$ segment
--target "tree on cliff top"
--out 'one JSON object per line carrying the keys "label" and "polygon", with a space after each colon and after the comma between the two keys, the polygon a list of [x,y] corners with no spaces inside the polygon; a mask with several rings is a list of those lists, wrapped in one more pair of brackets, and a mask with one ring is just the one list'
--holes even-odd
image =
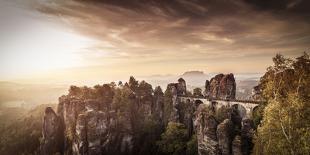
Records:
{"label": "tree on cliff top", "polygon": [[161,135],[161,140],[157,142],[158,145],[162,152],[163,152],[167,154],[179,155],[184,154],[185,150],[186,150],[187,136],[187,130],[184,124],[178,123],[170,122],[167,127],[165,132]]}
{"label": "tree on cliff top", "polygon": [[286,58],[281,55],[277,55],[273,60],[274,62],[274,66],[269,67],[265,75],[261,78],[260,85],[262,88],[263,97],[267,100],[267,104],[264,110],[262,123],[260,127],[258,127],[254,153],[257,154],[308,154],[310,151],[310,95],[310,60],[308,54],[304,53],[304,55],[293,60]]}

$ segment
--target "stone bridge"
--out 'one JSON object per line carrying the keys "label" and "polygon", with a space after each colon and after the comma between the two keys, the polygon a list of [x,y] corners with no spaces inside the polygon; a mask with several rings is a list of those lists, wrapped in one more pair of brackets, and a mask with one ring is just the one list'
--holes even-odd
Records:
{"label": "stone bridge", "polygon": [[252,118],[252,114],[255,109],[261,102],[262,101],[244,100],[230,100],[214,99],[210,99],[202,97],[181,96],[180,96],[177,97],[178,101],[186,103],[187,102],[193,103],[197,105],[200,104],[206,104],[210,106],[214,106],[217,109],[224,106],[228,107],[232,107],[237,109],[239,113],[242,118]]}

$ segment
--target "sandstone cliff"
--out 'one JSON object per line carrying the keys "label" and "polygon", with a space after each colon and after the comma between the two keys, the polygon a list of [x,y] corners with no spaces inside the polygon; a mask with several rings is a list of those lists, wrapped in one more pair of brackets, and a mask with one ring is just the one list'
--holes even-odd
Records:
{"label": "sandstone cliff", "polygon": [[[144,81],[138,82],[132,77],[129,82],[118,86],[111,84],[98,85],[92,88],[71,86],[68,94],[60,97],[56,113],[52,108],[47,108],[44,116],[43,135],[43,139],[40,149],[41,153],[46,155],[59,153],[60,154],[90,155],[101,154],[118,154],[122,155],[139,154],[164,154],[158,150],[156,143],[164,132],[168,122],[172,122],[184,124],[187,132],[186,140],[194,135],[197,136],[197,149],[199,155],[216,155],[243,154],[249,154],[252,147],[251,143],[253,134],[251,120],[244,120],[241,124],[241,118],[237,111],[230,107],[223,111],[219,110],[215,107],[189,102],[180,102],[177,97],[187,95],[185,79],[179,79],[177,83],[168,84],[166,91],[162,92],[161,87],[156,87],[154,91],[151,85]],[[235,85],[233,74],[224,75],[220,74],[211,79],[210,83],[206,83],[206,87],[210,95],[214,97],[229,99],[234,99]]]}
{"label": "sandstone cliff", "polygon": [[236,84],[234,76],[232,73],[224,75],[225,74],[219,74],[212,78],[211,79],[210,81],[206,80],[205,87],[205,92],[206,96],[210,98],[227,99],[235,99],[236,91]]}

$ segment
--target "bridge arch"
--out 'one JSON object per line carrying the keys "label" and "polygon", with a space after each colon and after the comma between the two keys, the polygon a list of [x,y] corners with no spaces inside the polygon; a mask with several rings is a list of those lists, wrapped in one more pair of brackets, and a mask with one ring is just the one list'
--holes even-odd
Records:
{"label": "bridge arch", "polygon": [[186,103],[191,103],[191,100],[190,99],[186,99]]}
{"label": "bridge arch", "polygon": [[197,99],[197,101],[196,99],[194,103],[195,105],[197,108],[200,104],[204,104],[203,103],[201,100]]}

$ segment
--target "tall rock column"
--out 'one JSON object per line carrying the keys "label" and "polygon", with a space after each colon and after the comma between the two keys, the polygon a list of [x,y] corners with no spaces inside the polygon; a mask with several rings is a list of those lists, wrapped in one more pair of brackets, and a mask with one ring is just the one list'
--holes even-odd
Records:
{"label": "tall rock column", "polygon": [[242,120],[241,137],[242,147],[242,151],[243,155],[250,155],[253,148],[253,144],[254,145],[252,141],[254,133],[253,125],[253,121],[249,119],[245,119],[243,120]]}
{"label": "tall rock column", "polygon": [[73,147],[75,154],[83,155],[84,154],[93,155],[98,154],[102,154],[103,147],[102,145],[107,141],[108,131],[108,118],[105,112],[99,111],[99,106],[100,108],[99,102],[95,100],[87,100],[86,102],[85,100],[85,105],[86,111],[81,114],[78,115],[76,126],[75,137]]}
{"label": "tall rock column", "polygon": [[41,144],[40,145],[40,151],[42,155],[50,155],[58,153],[62,154],[63,152],[63,134],[61,119],[59,118],[51,107],[47,107],[45,110],[44,118],[43,123],[43,140]]}
{"label": "tall rock column", "polygon": [[171,95],[172,96],[168,96],[171,97],[172,106],[172,110],[170,114],[169,120],[167,121],[178,122],[179,122],[179,118],[178,103],[177,98],[178,88],[178,84],[174,83],[170,83],[169,85],[168,83],[167,90],[170,91]]}
{"label": "tall rock column", "polygon": [[83,154],[81,155],[87,154],[88,150],[87,132],[87,128],[86,123],[87,123],[86,116],[85,114],[80,114],[78,117],[76,127],[76,135],[75,140],[73,144],[73,150],[74,154]]}
{"label": "tall rock column", "polygon": [[230,155],[231,153],[232,136],[233,130],[233,124],[231,120],[229,119],[225,119],[223,122],[218,125],[217,130],[217,136],[219,145],[219,149],[221,153],[221,155]]}
{"label": "tall rock column", "polygon": [[216,132],[218,123],[214,116],[214,115],[213,111],[204,105],[203,104],[199,106],[197,119],[195,121],[196,130],[198,143],[198,154],[201,155],[217,155],[219,151],[218,147],[217,134]]}
{"label": "tall rock column", "polygon": [[242,155],[241,139],[241,138],[238,134],[234,139],[232,143],[232,155]]}
{"label": "tall rock column", "polygon": [[224,99],[235,99],[236,91],[236,84],[234,76],[231,72],[230,74],[223,75],[225,76],[223,77],[222,78],[220,82],[219,89],[219,98]]}
{"label": "tall rock column", "polygon": [[224,99],[235,99],[236,91],[236,84],[234,76],[231,72],[230,74],[219,74],[212,78],[211,78],[210,82],[208,81],[207,80],[205,86],[206,90],[206,95],[211,98]]}

